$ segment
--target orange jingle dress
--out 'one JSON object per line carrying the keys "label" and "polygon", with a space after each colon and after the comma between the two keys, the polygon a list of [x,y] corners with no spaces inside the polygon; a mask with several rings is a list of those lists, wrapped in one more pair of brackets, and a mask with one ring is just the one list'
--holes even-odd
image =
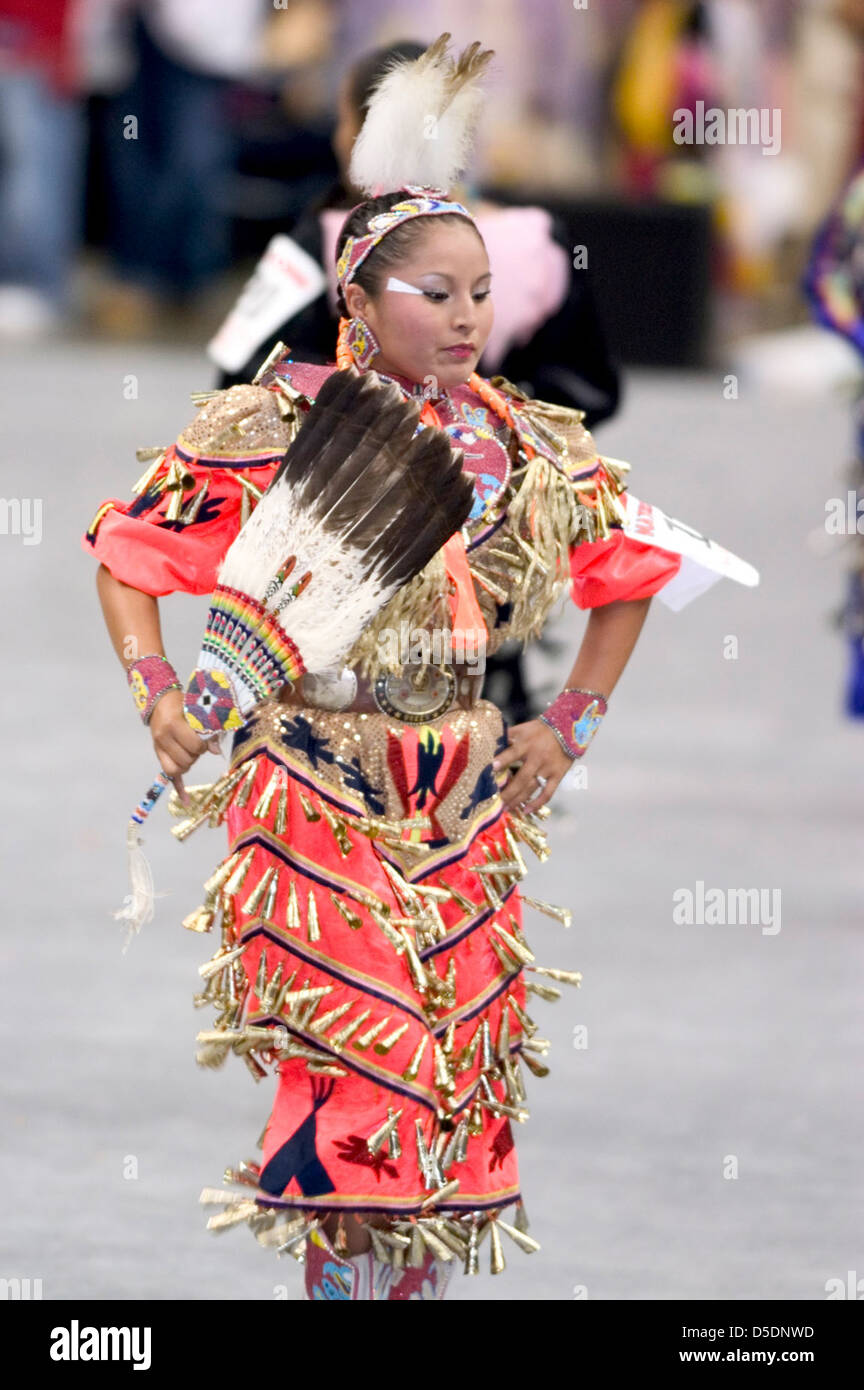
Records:
{"label": "orange jingle dress", "polygon": [[[292,687],[289,702],[264,702],[233,738],[229,771],[210,787],[192,789],[194,814],[170,800],[179,839],[201,824],[227,825],[228,852],[204,886],[204,900],[183,925],[218,936],[197,1003],[216,1007],[214,1026],[199,1036],[199,1063],[217,1067],[233,1051],[258,1080],[273,1069],[279,1080],[259,1156],[225,1172],[231,1189],[205,1189],[201,1200],[225,1208],[208,1222],[214,1230],[246,1222],[262,1244],[302,1257],[305,1238],[323,1212],[335,1210],[387,1215],[372,1239],[377,1257],[400,1266],[427,1248],[476,1272],[479,1245],[489,1235],[492,1272],[504,1267],[501,1232],[530,1252],[512,1124],[527,1118],[524,1067],[539,1077],[548,1074],[528,995],[551,1000],[580,976],[537,965],[523,928],[523,904],[568,922],[567,912],[522,893],[526,851],[548,856],[541,818],[505,812],[490,762],[507,741],[501,713],[461,683],[447,712],[413,721],[370,693],[382,688],[381,632],[439,628],[448,621],[451,587],[440,555],[395,596],[346,658],[371,698],[342,710]],[[475,506],[463,532],[474,591],[488,630],[490,653],[508,637],[533,637],[567,587],[581,608],[654,594],[676,575],[681,557],[624,535],[617,498],[624,490],[623,466],[600,456],[578,413],[534,401],[496,378],[502,412],[466,386],[445,392],[434,408],[475,478]],[[122,581],[153,595],[211,593],[223,555],[261,494],[331,368],[296,362],[285,352],[266,363],[255,384],[197,396],[198,416],[172,446],[138,454],[153,460],[128,501],[110,498],[100,506],[81,544]]]}

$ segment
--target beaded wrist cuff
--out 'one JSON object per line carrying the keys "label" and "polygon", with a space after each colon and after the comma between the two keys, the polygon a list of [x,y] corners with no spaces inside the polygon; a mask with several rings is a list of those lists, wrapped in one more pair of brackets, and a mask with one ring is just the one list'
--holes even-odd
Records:
{"label": "beaded wrist cuff", "polygon": [[214,590],[198,665],[187,685],[183,707],[188,721],[200,734],[229,731],[242,727],[252,709],[260,702],[272,697],[287,683],[296,682],[306,669],[297,647],[262,603],[235,589],[220,585]]}
{"label": "beaded wrist cuff", "polygon": [[579,689],[565,689],[549,706],[540,718],[553,732],[564,750],[572,760],[582,757],[607,711],[607,702],[604,696],[596,692]]}
{"label": "beaded wrist cuff", "polygon": [[165,657],[160,654],[147,654],[131,664],[126,670],[127,680],[132,692],[135,703],[144,724],[148,724],[154,707],[159,699],[169,690],[182,690],[177,674]]}

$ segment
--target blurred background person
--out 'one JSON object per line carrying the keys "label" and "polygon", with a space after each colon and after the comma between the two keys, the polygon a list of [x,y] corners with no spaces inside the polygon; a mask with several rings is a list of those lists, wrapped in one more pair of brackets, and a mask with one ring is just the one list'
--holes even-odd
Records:
{"label": "blurred background person", "polygon": [[228,101],[231,81],[253,72],[261,57],[264,28],[270,9],[260,0],[234,0],[215,9],[209,0],[144,0],[125,6],[135,67],[128,83],[109,98],[106,109],[104,151],[110,196],[107,212],[108,248],[115,278],[98,299],[95,310],[96,327],[123,336],[150,330],[162,305],[183,302],[211,284],[230,264],[231,238],[229,191],[236,158],[236,141]]}
{"label": "blurred background person", "polygon": [[[858,355],[853,414],[854,457],[848,472],[848,493],[844,500],[844,569],[843,598],[836,618],[846,643],[848,659],[845,689],[845,709],[852,718],[864,720],[864,535],[859,528],[859,517],[864,514],[864,327],[864,163],[860,163],[817,234],[803,280],[803,290],[815,321],[839,334],[852,345]],[[864,0],[841,0],[836,13],[860,47],[864,42]],[[848,529],[849,498],[854,498],[854,526]]]}
{"label": "blurred background person", "polygon": [[81,237],[85,127],[81,95],[80,52],[75,38],[76,0],[2,0],[0,7],[0,335],[14,338],[45,334],[63,325],[71,308],[70,280]]}

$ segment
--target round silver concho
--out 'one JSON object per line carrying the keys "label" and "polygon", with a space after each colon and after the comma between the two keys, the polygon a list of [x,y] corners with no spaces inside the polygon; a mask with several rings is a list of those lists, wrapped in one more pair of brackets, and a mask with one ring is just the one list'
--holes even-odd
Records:
{"label": "round silver concho", "polygon": [[305,672],[300,681],[300,691],[302,696],[311,706],[331,711],[339,711],[351,705],[357,694],[357,679],[354,671],[349,668],[330,667],[317,672]]}
{"label": "round silver concho", "polygon": [[444,713],[452,704],[456,689],[456,677],[451,667],[405,668],[402,674],[383,674],[376,679],[373,689],[374,700],[381,712],[411,724],[421,724]]}

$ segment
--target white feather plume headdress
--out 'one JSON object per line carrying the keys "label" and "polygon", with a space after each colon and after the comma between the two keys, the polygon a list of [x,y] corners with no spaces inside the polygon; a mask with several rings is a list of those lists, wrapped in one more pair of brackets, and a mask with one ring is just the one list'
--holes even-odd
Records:
{"label": "white feather plume headdress", "polygon": [[362,128],[353,147],[349,168],[350,181],[370,197],[410,186],[448,190],[467,166],[483,98],[479,81],[494,54],[475,41],[455,59],[448,52],[451,35],[445,32],[416,60],[396,59],[373,92]]}

